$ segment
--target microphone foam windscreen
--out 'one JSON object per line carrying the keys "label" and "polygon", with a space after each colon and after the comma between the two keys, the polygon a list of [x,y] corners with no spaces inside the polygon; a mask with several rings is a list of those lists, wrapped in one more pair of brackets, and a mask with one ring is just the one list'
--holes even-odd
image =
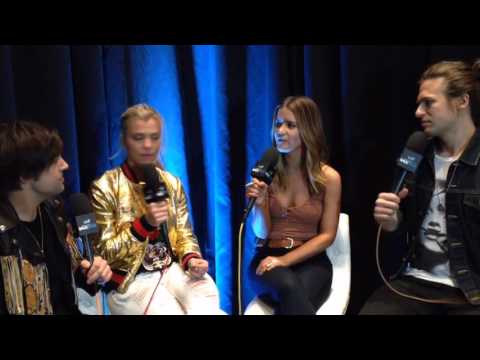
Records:
{"label": "microphone foam windscreen", "polygon": [[75,216],[92,213],[93,209],[90,203],[89,199],[85,194],[81,193],[74,193],[76,194],[72,194],[69,198],[69,202],[72,211]]}
{"label": "microphone foam windscreen", "polygon": [[412,151],[417,152],[415,153],[423,154],[427,144],[427,137],[424,132],[420,131],[417,131],[412,134],[409,137],[405,147]]}
{"label": "microphone foam windscreen", "polygon": [[259,162],[258,165],[262,165],[265,169],[269,170],[275,167],[277,163],[279,158],[279,154],[278,150],[274,147],[272,147],[266,151]]}
{"label": "microphone foam windscreen", "polygon": [[150,165],[146,165],[142,166],[142,169],[144,177],[145,183],[145,187],[148,189],[158,189],[160,186],[159,176],[155,167],[153,164],[148,164]]}

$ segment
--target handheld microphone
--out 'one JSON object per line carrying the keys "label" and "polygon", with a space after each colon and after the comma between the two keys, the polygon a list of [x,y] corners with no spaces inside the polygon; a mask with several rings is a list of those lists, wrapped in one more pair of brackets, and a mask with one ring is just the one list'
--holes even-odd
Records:
{"label": "handheld microphone", "polygon": [[[265,152],[260,160],[259,160],[251,171],[251,176],[269,185],[271,184],[276,173],[276,168],[279,158],[279,153],[275,147],[271,147]],[[242,263],[244,224],[257,198],[250,198],[247,206],[244,211],[243,217],[240,226],[238,237],[238,248],[237,271],[237,288],[238,314],[242,315]]]}
{"label": "handheld microphone", "polygon": [[165,200],[169,197],[165,183],[161,180],[157,171],[154,165],[144,165],[142,168],[145,183],[144,192],[144,198],[147,203],[158,202]]}
{"label": "handheld microphone", "polygon": [[84,250],[88,261],[93,265],[93,251],[88,236],[94,234],[98,234],[98,227],[93,209],[87,196],[82,193],[71,194],[69,201],[74,218],[73,230],[76,237],[80,237],[82,241]]}
{"label": "handheld microphone", "polygon": [[[279,157],[279,153],[275,147],[270,147],[263,155],[261,159],[257,162],[255,166],[251,171],[251,176],[269,185],[271,184],[276,173],[276,167]],[[256,198],[250,198],[247,206],[245,210],[244,209],[243,221],[245,221],[254,205]]]}
{"label": "handheld microphone", "polygon": [[[142,168],[145,183],[144,192],[144,198],[147,204],[155,202],[160,202],[166,200],[169,196],[166,185],[160,178],[155,166],[152,164],[144,165]],[[166,222],[163,222],[159,227],[161,233],[164,240],[169,251],[171,256],[173,256],[173,254],[168,236],[168,231]]]}
{"label": "handheld microphone", "polygon": [[394,183],[393,188],[393,193],[398,194],[401,189],[403,185],[404,180],[407,173],[415,173],[420,163],[423,158],[423,154],[425,150],[427,143],[427,138],[424,132],[420,131],[417,131],[410,135],[410,136],[401,155],[400,156],[397,161],[397,165],[402,169],[400,176]]}
{"label": "handheld microphone", "polygon": [[[96,222],[96,218],[92,207],[88,197],[82,193],[74,193],[69,198],[70,209],[73,214],[73,231],[75,237],[80,237],[83,245],[83,249],[87,259],[90,263],[90,268],[93,264],[94,260],[94,254],[91,241],[89,239],[89,235],[98,234],[98,226]],[[107,293],[118,287],[115,284],[112,280],[106,283],[98,281],[92,284],[94,294],[98,293],[100,287]],[[101,314],[104,313],[99,297],[95,294],[97,314]]]}
{"label": "handheld microphone", "polygon": [[[423,158],[423,154],[427,145],[427,136],[421,131],[415,131],[409,138],[402,153],[397,161],[397,165],[402,169],[400,176],[394,183],[393,188],[393,193],[398,194],[403,184],[406,174],[410,173],[414,174],[417,170],[419,164]],[[382,227],[382,225],[379,225],[377,233],[376,244],[376,263],[377,269],[385,285],[394,293],[402,297],[428,303],[439,304],[453,304],[466,303],[462,300],[452,299],[429,299],[409,294],[401,290],[396,289],[387,279],[381,268],[380,261],[380,238]]]}

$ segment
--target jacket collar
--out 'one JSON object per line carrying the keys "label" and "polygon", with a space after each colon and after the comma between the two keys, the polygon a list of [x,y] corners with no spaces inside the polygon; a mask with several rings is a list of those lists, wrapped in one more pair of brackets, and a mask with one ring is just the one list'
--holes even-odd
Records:
{"label": "jacket collar", "polygon": [[[480,161],[480,130],[477,129],[459,159],[459,161],[471,166],[477,166]],[[432,161],[434,156],[434,147],[435,141],[430,140],[429,144],[425,152],[425,157]]]}
{"label": "jacket collar", "polygon": [[465,150],[459,160],[471,166],[477,166],[479,162],[480,158],[480,130],[476,130],[474,134],[468,144]]}
{"label": "jacket collar", "polygon": [[19,220],[13,207],[7,198],[0,201],[0,232],[7,231],[14,227],[18,225]]}
{"label": "jacket collar", "polygon": [[121,169],[124,175],[132,182],[138,184],[139,182],[139,181],[132,168],[128,165],[127,161],[126,161],[121,165]]}

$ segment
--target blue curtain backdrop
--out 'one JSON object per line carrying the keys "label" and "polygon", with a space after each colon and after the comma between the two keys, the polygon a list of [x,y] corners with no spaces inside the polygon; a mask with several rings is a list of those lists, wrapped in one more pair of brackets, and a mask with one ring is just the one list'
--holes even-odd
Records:
{"label": "blue curtain backdrop", "polygon": [[[396,158],[409,134],[417,128],[414,113],[418,78],[428,63],[446,58],[473,58],[480,55],[479,47],[323,46],[244,45],[240,46],[203,45],[189,46],[0,46],[0,121],[29,120],[58,128],[65,142],[65,157],[70,165],[66,178],[66,194],[87,190],[91,181],[108,169],[120,164],[124,158],[119,139],[120,115],[127,107],[140,102],[148,103],[161,112],[166,121],[161,158],[167,170],[181,178],[186,190],[194,226],[204,255],[210,264],[210,271],[220,290],[222,308],[229,313],[236,313],[236,250],[239,222],[245,203],[244,184],[249,181],[249,170],[271,144],[270,131],[272,112],[284,97],[291,95],[309,95],[320,105],[331,155],[331,163],[342,174],[343,184],[342,210],[351,216],[352,258],[352,299],[349,312],[356,313],[373,289],[380,284],[374,261],[375,226],[370,212],[377,193],[390,187]],[[244,258],[245,270],[254,252],[254,238],[247,223]],[[254,296],[244,272],[243,306]],[[397,255],[395,249],[385,252],[386,266],[393,268]]]}

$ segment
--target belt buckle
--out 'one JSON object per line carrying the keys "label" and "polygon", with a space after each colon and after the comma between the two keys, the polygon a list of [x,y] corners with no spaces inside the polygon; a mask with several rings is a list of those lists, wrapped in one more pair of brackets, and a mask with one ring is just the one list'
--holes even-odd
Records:
{"label": "belt buckle", "polygon": [[294,239],[291,237],[286,237],[285,239],[290,241],[290,243],[286,246],[285,247],[286,249],[290,249],[293,248],[294,243]]}

